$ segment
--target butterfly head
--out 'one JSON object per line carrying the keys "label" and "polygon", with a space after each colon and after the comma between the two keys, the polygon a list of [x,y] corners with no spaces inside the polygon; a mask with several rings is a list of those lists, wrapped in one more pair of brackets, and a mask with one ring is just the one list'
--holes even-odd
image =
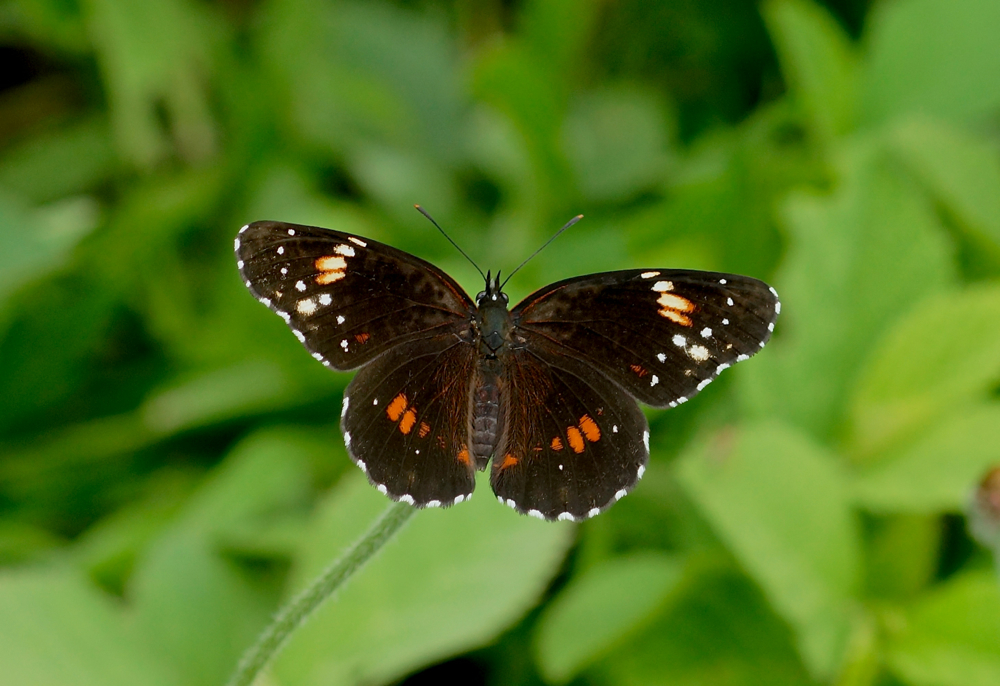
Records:
{"label": "butterfly head", "polygon": [[509,301],[508,295],[502,292],[502,286],[500,280],[500,272],[498,271],[496,276],[491,278],[491,274],[488,270],[486,277],[486,281],[485,290],[480,292],[476,297],[476,304],[481,307],[485,304],[490,303],[499,303],[503,305],[505,309]]}

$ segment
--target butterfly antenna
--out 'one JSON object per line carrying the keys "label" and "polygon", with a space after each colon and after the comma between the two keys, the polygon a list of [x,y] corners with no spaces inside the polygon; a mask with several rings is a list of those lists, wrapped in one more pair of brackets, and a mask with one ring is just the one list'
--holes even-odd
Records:
{"label": "butterfly antenna", "polygon": [[508,276],[501,285],[501,290],[515,273],[519,270],[559,236],[568,229],[583,218],[583,214],[580,214],[571,219],[539,248],[527,258],[516,268]]}
{"label": "butterfly antenna", "polygon": [[440,226],[418,203],[414,207],[430,221],[445,237],[477,270],[484,279],[487,280],[486,276],[472,259]]}

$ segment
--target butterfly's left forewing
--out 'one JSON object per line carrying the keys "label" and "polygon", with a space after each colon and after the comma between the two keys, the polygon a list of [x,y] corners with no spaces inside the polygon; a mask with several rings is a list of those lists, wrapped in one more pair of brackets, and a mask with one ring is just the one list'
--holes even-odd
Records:
{"label": "butterfly's left forewing", "polygon": [[439,334],[457,323],[468,322],[474,304],[453,279],[429,263],[390,246],[350,234],[315,227],[262,220],[243,227],[235,240],[238,265],[246,286],[264,304],[277,313],[314,357],[329,367],[340,370],[357,369],[393,347]]}

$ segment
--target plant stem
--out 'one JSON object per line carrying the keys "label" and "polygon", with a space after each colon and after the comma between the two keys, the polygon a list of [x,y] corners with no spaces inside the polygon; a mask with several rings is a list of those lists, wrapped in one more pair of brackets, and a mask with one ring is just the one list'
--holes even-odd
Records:
{"label": "plant stem", "polygon": [[251,686],[258,675],[270,662],[292,634],[318,607],[380,550],[383,545],[390,539],[417,510],[406,503],[394,503],[371,526],[366,533],[304,590],[287,605],[279,611],[270,625],[264,630],[255,643],[243,656],[235,672],[226,686]]}

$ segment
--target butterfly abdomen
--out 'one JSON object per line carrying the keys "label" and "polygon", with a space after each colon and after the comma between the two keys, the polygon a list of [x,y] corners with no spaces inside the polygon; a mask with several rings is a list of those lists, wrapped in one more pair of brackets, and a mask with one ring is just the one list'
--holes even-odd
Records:
{"label": "butterfly abdomen", "polygon": [[480,372],[477,377],[473,391],[472,424],[472,450],[478,469],[484,469],[495,449],[500,431],[500,391],[498,370],[492,368],[496,366],[496,360],[485,360],[480,366]]}

